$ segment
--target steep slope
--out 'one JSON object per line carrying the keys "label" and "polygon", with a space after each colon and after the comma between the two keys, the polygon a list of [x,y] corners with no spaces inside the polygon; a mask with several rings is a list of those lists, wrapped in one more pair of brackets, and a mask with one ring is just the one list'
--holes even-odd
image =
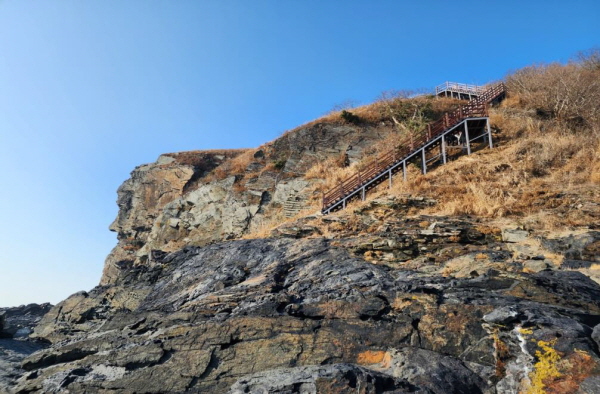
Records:
{"label": "steep slope", "polygon": [[[326,160],[333,160],[337,166],[357,162],[370,153],[376,144],[393,138],[396,133],[390,122],[386,120],[383,108],[372,106],[361,109],[364,113],[359,124],[345,121],[338,112],[286,133],[279,138],[256,149],[232,151],[197,151],[162,155],[155,163],[137,167],[118,190],[119,215],[109,229],[118,233],[119,242],[107,258],[101,284],[113,283],[121,271],[135,264],[144,264],[152,261],[152,250],[170,252],[187,245],[201,246],[220,240],[236,238],[244,234],[261,229],[265,223],[277,223],[286,216],[286,202],[298,199],[307,203],[295,207],[293,214],[304,209],[316,209],[320,196],[315,187],[323,183],[323,174],[307,178],[306,173]],[[452,99],[436,100],[430,98],[420,100],[427,103],[429,115],[434,117],[456,104]]]}

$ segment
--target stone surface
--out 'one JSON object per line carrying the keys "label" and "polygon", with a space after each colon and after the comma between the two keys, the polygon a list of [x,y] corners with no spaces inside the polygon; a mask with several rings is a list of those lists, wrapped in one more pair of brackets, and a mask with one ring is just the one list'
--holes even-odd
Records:
{"label": "stone surface", "polygon": [[598,326],[595,326],[592,333],[592,337],[593,339],[596,343],[599,348],[600,348],[600,325],[596,325]]}
{"label": "stone surface", "polygon": [[397,394],[410,393],[428,393],[429,391],[421,389],[403,380],[351,364],[334,364],[330,365],[301,367],[273,370],[255,374],[241,379],[234,384],[228,394],[256,393],[303,393],[307,394],[328,393],[342,393],[351,390],[358,390],[362,393],[393,393]]}
{"label": "stone surface", "polygon": [[0,338],[8,338],[19,337],[23,338],[27,337],[34,327],[40,320],[52,307],[52,305],[48,303],[43,304],[33,304],[23,305],[18,307],[0,308]]}
{"label": "stone surface", "polygon": [[22,375],[24,371],[20,367],[22,360],[36,351],[42,349],[46,346],[41,343],[22,340],[0,339],[0,393],[10,393],[15,385],[17,378]]}
{"label": "stone surface", "polygon": [[52,304],[32,304],[9,308],[0,308],[0,393],[11,393],[16,380],[24,372],[21,368],[21,363],[23,359],[38,350],[45,348],[47,345],[41,342],[28,340],[33,328],[48,311],[52,308]]}
{"label": "stone surface", "polygon": [[502,232],[502,238],[504,242],[516,243],[524,241],[529,235],[529,232],[524,230],[514,229],[504,229]]}
{"label": "stone surface", "polygon": [[[112,284],[74,295],[53,308],[35,329],[34,337],[50,341],[52,345],[27,357],[21,366],[26,370],[16,385],[17,392],[94,392],[103,390],[120,393],[147,392],[298,392],[341,393],[361,387],[367,392],[490,393],[500,387],[521,390],[519,383],[533,366],[537,340],[556,340],[554,347],[566,357],[584,351],[593,366],[599,362],[592,328],[600,323],[600,287],[578,271],[541,271],[533,274],[523,273],[522,262],[506,251],[495,232],[468,221],[436,217],[435,222],[421,217],[395,223],[389,218],[383,220],[390,226],[365,235],[349,236],[357,226],[338,230],[339,237],[319,238],[237,240],[156,255],[153,265],[131,266]],[[468,276],[441,275],[447,256],[472,255],[478,249],[485,251],[478,259],[498,266]],[[413,253],[408,261],[386,260],[384,255],[399,250]],[[343,217],[327,217],[327,224],[339,224]],[[520,328],[527,327],[529,339],[524,340]],[[373,252],[371,260],[364,253]]]}
{"label": "stone surface", "polygon": [[201,246],[223,240],[237,238],[250,231],[261,228],[264,222],[277,217],[285,203],[291,199],[304,202],[286,214],[294,215],[304,208],[309,186],[320,181],[304,179],[303,174],[315,164],[330,157],[339,155],[352,146],[350,158],[354,162],[375,142],[390,134],[391,130],[388,126],[350,125],[324,122],[303,126],[253,151],[197,151],[161,155],[155,163],[138,166],[118,189],[119,214],[109,229],[118,233],[119,242],[106,259],[101,284],[114,284],[122,271],[133,265],[152,264],[152,250],[172,252],[188,245]]}
{"label": "stone surface", "polygon": [[577,392],[577,394],[595,394],[600,393],[600,376],[594,376],[586,379],[582,382]]}

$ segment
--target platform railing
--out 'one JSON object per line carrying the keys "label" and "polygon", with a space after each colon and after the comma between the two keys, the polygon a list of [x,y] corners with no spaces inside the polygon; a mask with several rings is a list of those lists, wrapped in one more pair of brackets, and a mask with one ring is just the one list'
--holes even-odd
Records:
{"label": "platform railing", "polygon": [[452,82],[446,82],[435,87],[435,94],[437,95],[444,92],[453,92],[474,95],[478,95],[482,93],[486,90],[486,87],[477,85],[460,83]]}

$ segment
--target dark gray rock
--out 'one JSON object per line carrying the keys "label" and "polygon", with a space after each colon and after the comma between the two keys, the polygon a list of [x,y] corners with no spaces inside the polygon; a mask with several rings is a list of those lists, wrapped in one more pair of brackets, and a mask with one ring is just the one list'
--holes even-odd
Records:
{"label": "dark gray rock", "polygon": [[576,394],[596,394],[600,393],[600,376],[594,376],[587,378],[581,383],[579,388]]}
{"label": "dark gray rock", "polygon": [[362,393],[388,393],[392,394],[415,393],[433,393],[432,391],[414,386],[405,380],[400,379],[358,366],[349,364],[332,364],[332,365],[297,367],[267,371],[244,377],[232,385],[229,394],[255,393],[298,393],[313,394],[327,392],[346,392],[346,390],[358,390]]}
{"label": "dark gray rock", "polygon": [[547,239],[545,238],[541,239],[543,246],[550,251],[564,255],[567,260],[578,260],[600,262],[600,253],[598,253],[600,245],[600,231],[590,231],[585,233],[576,235],[571,235],[564,237]]}
{"label": "dark gray rock", "polygon": [[40,342],[6,339],[0,339],[0,393],[5,393],[10,392],[12,387],[14,387],[17,378],[22,375],[24,371],[19,367],[23,359],[37,351],[42,349],[47,346]]}
{"label": "dark gray rock", "polygon": [[596,326],[595,326],[592,333],[592,337],[595,342],[600,349],[600,324]]}
{"label": "dark gray rock", "polygon": [[411,384],[437,394],[454,393],[482,393],[487,392],[491,389],[485,381],[470,369],[459,359],[423,349],[409,347],[392,351],[390,365],[386,370],[394,376],[401,376]]}
{"label": "dark gray rock", "polygon": [[[391,392],[415,391],[439,393],[493,392],[495,383],[508,372],[530,367],[534,357],[522,357],[523,350],[535,355],[537,341],[556,339],[555,348],[567,356],[577,349],[587,351],[596,363],[598,347],[592,338],[592,328],[600,323],[600,287],[579,272],[543,271],[533,275],[489,269],[474,277],[455,278],[430,275],[423,272],[366,261],[341,241],[318,239],[262,239],[225,242],[203,247],[189,247],[170,254],[155,254],[152,265],[131,266],[110,286],[97,287],[89,292],[75,294],[52,309],[35,329],[34,335],[53,344],[27,357],[22,365],[30,371],[19,379],[17,388],[23,392],[84,391],[143,392],[226,392],[233,389],[248,390],[263,385],[268,392],[311,392],[346,392],[363,383],[377,392],[380,386]],[[445,239],[472,239],[479,243],[488,242],[475,232],[456,230],[441,222],[420,246],[434,244],[438,253],[448,253],[440,244]],[[524,347],[517,335],[518,327],[527,327],[533,334]],[[499,264],[511,255],[489,251],[485,258]],[[473,254],[468,248],[451,248],[465,254]],[[390,244],[375,240],[370,244],[385,247]],[[500,340],[506,351],[498,354]],[[423,237],[416,229],[414,237]]]}
{"label": "dark gray rock", "polygon": [[52,305],[48,303],[42,304],[30,304],[17,307],[4,308],[0,308],[0,338],[11,338],[15,337],[26,338],[32,331],[34,327],[39,321],[52,307]]}

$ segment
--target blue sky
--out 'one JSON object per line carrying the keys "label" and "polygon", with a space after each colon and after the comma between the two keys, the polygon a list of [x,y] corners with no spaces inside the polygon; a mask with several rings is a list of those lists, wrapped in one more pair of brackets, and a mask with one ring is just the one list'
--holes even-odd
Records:
{"label": "blue sky", "polygon": [[99,280],[105,256],[116,243],[116,236],[107,229],[116,215],[116,190],[136,165],[155,161],[161,153],[186,150],[251,147],[273,139],[283,132],[328,112],[333,106],[347,100],[368,103],[385,90],[428,88],[447,80],[478,84],[503,77],[507,72],[532,63],[564,61],[578,51],[600,45],[600,1],[382,1],[375,0],[169,1],[52,1],[0,1],[0,215],[0,307],[32,302],[57,302],[73,292],[92,288]]}

